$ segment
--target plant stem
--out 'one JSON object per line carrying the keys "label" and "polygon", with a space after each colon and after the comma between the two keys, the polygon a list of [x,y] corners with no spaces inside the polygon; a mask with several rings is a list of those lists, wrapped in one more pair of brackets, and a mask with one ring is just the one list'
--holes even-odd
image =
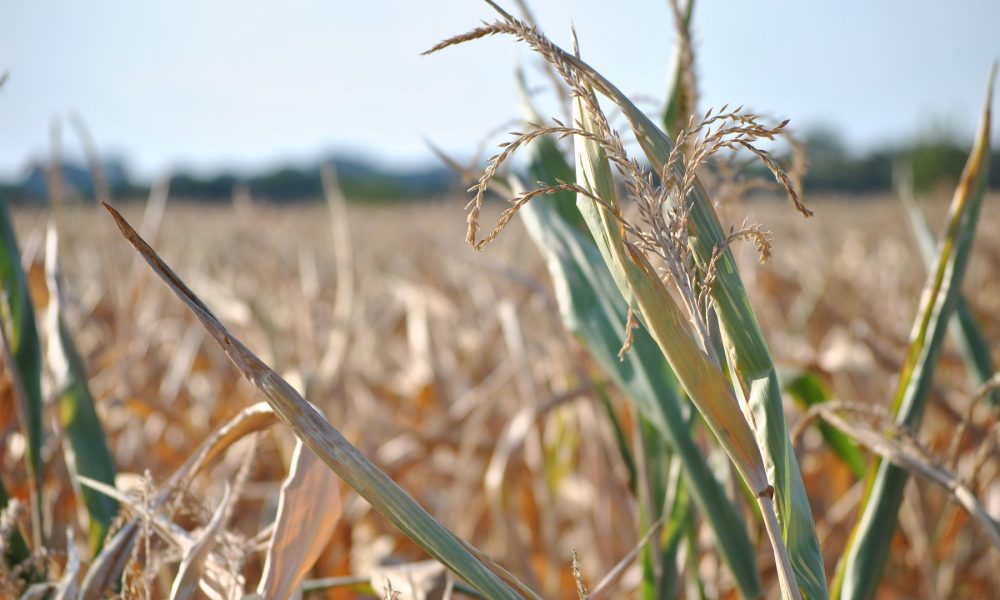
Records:
{"label": "plant stem", "polygon": [[801,600],[801,595],[797,584],[788,552],[781,534],[774,507],[773,492],[758,495],[757,500],[774,553],[777,571],[782,597],[787,600]]}

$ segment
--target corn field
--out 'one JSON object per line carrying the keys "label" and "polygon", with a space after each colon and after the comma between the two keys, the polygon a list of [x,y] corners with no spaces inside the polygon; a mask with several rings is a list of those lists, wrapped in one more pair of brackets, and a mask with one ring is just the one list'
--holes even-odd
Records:
{"label": "corn field", "polygon": [[[797,158],[773,149],[789,129],[741,108],[699,109],[690,44],[691,3],[674,5],[679,39],[671,91],[661,114],[650,117],[586,62],[585,52],[555,46],[529,20],[496,7],[498,18],[432,47],[431,54],[487,37],[506,36],[537,54],[557,93],[560,115],[542,116],[522,77],[525,118],[492,158],[473,167],[442,155],[472,186],[444,201],[366,206],[343,199],[332,170],[323,171],[324,202],[282,207],[242,200],[223,207],[173,199],[165,181],[142,203],[102,197],[100,206],[54,200],[48,209],[3,206],[0,251],[3,376],[0,391],[0,596],[16,598],[321,598],[1000,598],[1000,453],[997,436],[996,340],[1000,339],[1000,211],[987,190],[992,80],[966,169],[952,188],[915,193],[901,164],[896,195],[873,198],[814,198],[798,187]],[[733,175],[736,155],[761,165],[766,178],[748,182]]]}

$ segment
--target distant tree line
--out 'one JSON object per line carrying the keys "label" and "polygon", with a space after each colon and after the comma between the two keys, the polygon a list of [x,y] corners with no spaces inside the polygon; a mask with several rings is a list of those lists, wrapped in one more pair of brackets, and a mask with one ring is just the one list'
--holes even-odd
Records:
{"label": "distant tree line", "polygon": [[[445,167],[437,166],[407,170],[397,170],[378,167],[361,160],[335,159],[332,163],[336,170],[339,184],[346,197],[352,200],[373,202],[431,198],[453,193],[459,183],[458,177]],[[275,202],[298,201],[320,199],[323,194],[319,165],[306,168],[286,167],[247,177],[224,174],[208,177],[200,177],[180,172],[171,178],[171,192],[174,196],[212,201],[230,200],[235,186],[242,186],[255,198]]]}
{"label": "distant tree line", "polygon": [[[284,167],[248,176],[226,173],[205,176],[181,171],[170,176],[170,192],[172,197],[206,202],[230,202],[237,189],[245,190],[256,200],[278,203],[318,200],[323,197],[320,168],[319,164],[307,167]],[[365,202],[386,202],[432,198],[453,194],[462,187],[458,176],[445,166],[431,166],[406,170],[380,167],[363,160],[338,158],[326,163],[334,166],[341,189],[349,200]],[[50,172],[49,165],[34,162],[25,169],[25,174],[16,181],[0,182],[0,195],[14,202],[37,203],[48,201]],[[142,198],[149,193],[149,184],[138,182],[129,177],[121,161],[109,161],[104,165],[111,192],[115,198],[124,199]],[[95,187],[90,171],[78,164],[64,163],[59,171],[64,191],[70,198],[95,199]]]}
{"label": "distant tree line", "polygon": [[[952,185],[959,178],[970,148],[946,136],[930,136],[907,145],[879,148],[863,153],[851,153],[832,129],[817,129],[807,132],[803,139],[809,167],[802,183],[806,193],[870,194],[889,192],[892,188],[893,169],[898,165],[909,166],[917,192]],[[209,202],[229,202],[237,188],[248,192],[253,199],[277,203],[316,200],[323,195],[319,164],[306,167],[289,166],[249,176],[228,173],[206,176],[180,172],[171,176],[170,187],[172,197]],[[341,188],[349,200],[365,202],[403,201],[452,196],[464,187],[458,177],[446,167],[434,165],[406,170],[386,168],[361,159],[335,158],[329,162],[335,167]],[[17,181],[0,182],[0,195],[14,202],[42,202],[48,199],[48,173],[46,165],[37,163],[29,166]],[[131,179],[123,161],[107,161],[105,173],[114,197],[121,199],[142,198],[148,193],[148,185]],[[89,170],[76,164],[63,164],[61,171],[64,192],[71,197],[90,199],[94,197],[94,186]],[[991,170],[989,184],[992,189],[1000,189],[1000,170],[999,166]],[[994,152],[992,164],[1000,166],[1000,152]]]}
{"label": "distant tree line", "polygon": [[[878,148],[862,154],[850,153],[835,132],[827,129],[813,129],[805,135],[803,141],[805,145],[808,167],[802,184],[806,191],[814,194],[820,192],[863,194],[887,192],[892,189],[894,168],[903,167],[910,173],[914,189],[921,193],[943,186],[953,186],[959,178],[970,151],[969,146],[943,133],[927,135],[906,145]],[[990,171],[989,185],[992,190],[1000,189],[1000,167]],[[991,163],[999,166],[1000,152],[993,152]]]}

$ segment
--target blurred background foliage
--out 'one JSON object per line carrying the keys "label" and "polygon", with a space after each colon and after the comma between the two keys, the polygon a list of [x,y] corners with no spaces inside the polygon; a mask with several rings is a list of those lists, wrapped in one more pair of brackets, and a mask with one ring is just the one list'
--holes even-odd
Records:
{"label": "blurred background foliage", "polygon": [[[248,193],[252,198],[276,203],[318,201],[323,196],[319,170],[322,164],[334,164],[345,194],[351,201],[384,202],[434,199],[450,196],[463,186],[458,178],[446,166],[435,164],[408,168],[388,167],[364,158],[337,155],[309,164],[289,164],[260,172],[239,174],[234,172],[202,173],[179,171],[171,176],[171,194],[178,198],[211,202],[228,201],[240,193]],[[862,153],[852,151],[833,127],[817,126],[808,129],[800,135],[809,166],[802,183],[806,194],[875,195],[892,191],[893,166],[900,163],[912,165],[915,192],[926,193],[954,187],[968,154],[967,144],[942,128],[932,128],[906,144],[879,147]],[[12,202],[43,203],[49,196],[46,183],[49,162],[40,160],[29,163],[19,176],[0,182],[0,194]],[[103,164],[115,198],[143,198],[148,194],[150,183],[131,176],[126,160],[108,157]],[[88,168],[82,164],[62,162],[62,177],[67,193],[81,199],[94,199],[94,185]],[[1000,189],[1000,169],[990,173],[989,187],[993,190]],[[994,151],[992,162],[1000,165],[1000,153]]]}

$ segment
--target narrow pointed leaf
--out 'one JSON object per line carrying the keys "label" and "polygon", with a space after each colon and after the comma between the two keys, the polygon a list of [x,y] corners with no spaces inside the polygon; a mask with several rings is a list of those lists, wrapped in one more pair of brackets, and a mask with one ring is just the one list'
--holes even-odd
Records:
{"label": "narrow pointed leaf", "polygon": [[[48,360],[59,405],[59,419],[65,435],[67,461],[72,473],[114,485],[116,469],[88,385],[88,372],[71,336],[62,315],[62,295],[57,268],[57,235],[50,227],[46,253],[46,273],[50,296],[46,319],[48,342]],[[86,487],[75,484],[74,489],[81,496],[89,517],[88,540],[90,556],[94,556],[99,552],[109,528],[118,511],[118,505],[115,500]]]}
{"label": "narrow pointed leaf", "polygon": [[336,475],[298,441],[296,445],[288,475],[281,489],[277,515],[257,593],[266,598],[287,598],[292,597],[328,542],[341,515],[340,490]]}
{"label": "narrow pointed leaf", "polygon": [[41,390],[41,352],[34,312],[25,275],[20,264],[20,255],[9,208],[5,200],[0,199],[0,274],[0,284],[9,312],[10,325],[8,343],[24,395],[25,406],[24,425],[27,443],[28,472],[32,482],[32,519],[35,542],[40,542],[44,530],[42,485],[44,476],[41,457],[43,406]]}
{"label": "narrow pointed leaf", "polygon": [[693,96],[693,91],[688,88],[689,83],[686,76],[685,53],[691,51],[690,47],[685,48],[685,38],[689,42],[691,38],[691,25],[695,0],[687,0],[680,15],[680,23],[674,23],[679,35],[674,47],[670,78],[670,86],[667,97],[667,103],[663,117],[664,130],[674,137],[688,125],[688,119],[696,108],[689,103]]}
{"label": "narrow pointed leaf", "polygon": [[388,476],[362,454],[286,381],[264,363],[222,325],[210,310],[134,230],[121,215],[109,205],[105,205],[114,218],[123,235],[139,252],[154,271],[197,317],[244,377],[264,395],[275,411],[305,444],[349,485],[408,537],[476,588],[491,598],[538,597],[522,584],[463,542],[431,516]]}
{"label": "narrow pointed leaf", "polygon": [[[986,187],[990,154],[991,106],[993,78],[991,74],[987,96],[975,143],[953,198],[944,232],[939,241],[933,266],[930,270],[910,336],[910,343],[895,394],[892,407],[896,422],[912,431],[917,431],[921,422],[949,320],[954,310],[972,246]],[[909,472],[885,461],[877,461],[868,480],[859,517],[837,569],[834,586],[836,597],[861,600],[874,598],[887,561]]]}
{"label": "narrow pointed leaf", "polygon": [[[950,335],[957,345],[967,366],[971,378],[977,386],[986,383],[993,375],[994,369],[989,345],[984,336],[983,332],[963,294],[959,292],[955,302],[955,316],[949,324]],[[932,267],[936,244],[935,235],[924,213],[919,206],[912,192],[912,186],[904,186],[898,193],[910,219],[911,228],[917,240],[921,255],[928,269]],[[986,396],[995,407],[1000,403],[1000,391],[994,390]]]}

